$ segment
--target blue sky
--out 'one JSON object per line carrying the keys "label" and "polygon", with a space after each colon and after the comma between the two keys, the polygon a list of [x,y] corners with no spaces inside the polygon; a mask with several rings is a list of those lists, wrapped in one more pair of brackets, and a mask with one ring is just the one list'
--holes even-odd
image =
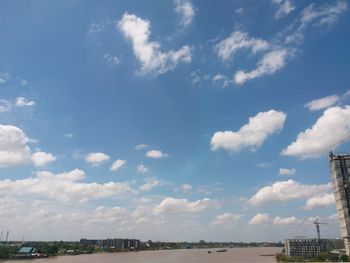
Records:
{"label": "blue sky", "polygon": [[[76,240],[80,238],[134,237],[146,240],[168,240],[279,241],[285,238],[304,235],[312,237],[317,235],[312,222],[316,216],[329,224],[321,228],[321,235],[333,238],[340,235],[328,169],[328,152],[332,145],[347,137],[350,132],[350,40],[348,26],[350,22],[348,1],[298,1],[288,0],[244,1],[196,1],[192,0],[156,1],[76,1],[2,1],[0,5],[0,32],[2,36],[0,47],[0,231],[10,230],[10,239]],[[335,150],[348,151],[349,143],[345,142]]]}

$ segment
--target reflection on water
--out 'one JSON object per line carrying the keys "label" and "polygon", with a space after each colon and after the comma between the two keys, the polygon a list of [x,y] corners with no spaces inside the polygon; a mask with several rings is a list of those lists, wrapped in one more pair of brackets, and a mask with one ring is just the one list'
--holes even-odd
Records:
{"label": "reflection on water", "polygon": [[[31,263],[223,263],[256,262],[276,262],[273,256],[260,256],[266,254],[273,254],[281,252],[282,248],[232,248],[227,250],[227,252],[217,253],[215,249],[211,249],[212,253],[208,253],[208,249],[200,249],[160,251],[145,251],[137,252],[115,253],[105,253],[86,255],[68,256],[64,256],[33,260],[27,261]],[[11,261],[12,263],[19,262],[23,263],[25,261],[21,260],[22,261]]]}

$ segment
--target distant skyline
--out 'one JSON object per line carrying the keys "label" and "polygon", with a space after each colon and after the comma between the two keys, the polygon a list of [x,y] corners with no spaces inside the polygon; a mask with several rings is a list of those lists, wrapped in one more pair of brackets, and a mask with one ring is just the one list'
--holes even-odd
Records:
{"label": "distant skyline", "polygon": [[[132,238],[168,241],[278,241],[296,236],[316,237],[315,218],[329,223],[321,226],[321,237],[341,237],[329,173],[328,152],[336,143],[350,135],[350,69],[349,1],[267,0],[199,1],[194,0],[104,1],[67,0],[61,1],[31,1],[5,0],[0,3],[0,91],[0,231],[10,231],[10,240],[76,240],[83,238]],[[346,141],[335,149],[350,152],[350,143]]]}

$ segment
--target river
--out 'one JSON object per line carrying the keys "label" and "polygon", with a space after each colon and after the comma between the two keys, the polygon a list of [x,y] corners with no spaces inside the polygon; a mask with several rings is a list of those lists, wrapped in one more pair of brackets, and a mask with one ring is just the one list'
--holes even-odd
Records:
{"label": "river", "polygon": [[[30,260],[29,263],[224,263],[267,262],[275,262],[275,258],[272,256],[260,256],[264,254],[273,254],[281,252],[282,248],[270,247],[266,247],[262,248],[233,248],[227,249],[227,252],[214,252],[218,249],[211,249],[212,253],[208,253],[208,249],[197,249],[175,250],[144,251],[136,252],[114,253],[103,253],[84,255],[50,257],[50,258]],[[13,263],[26,262],[22,260],[9,261]]]}

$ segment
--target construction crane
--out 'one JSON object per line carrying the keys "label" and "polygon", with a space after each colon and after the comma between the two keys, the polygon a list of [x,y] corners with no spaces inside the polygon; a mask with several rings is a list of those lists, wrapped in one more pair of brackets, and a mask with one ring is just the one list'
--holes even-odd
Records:
{"label": "construction crane", "polygon": [[335,143],[331,145],[330,145],[329,149],[330,151],[330,155],[332,155],[334,150],[336,147],[350,139],[350,133],[342,139]]}
{"label": "construction crane", "polygon": [[321,239],[320,234],[320,225],[323,224],[327,224],[329,223],[319,222],[318,223],[318,218],[316,218],[316,219],[313,223],[315,224],[318,237],[318,239]]}

